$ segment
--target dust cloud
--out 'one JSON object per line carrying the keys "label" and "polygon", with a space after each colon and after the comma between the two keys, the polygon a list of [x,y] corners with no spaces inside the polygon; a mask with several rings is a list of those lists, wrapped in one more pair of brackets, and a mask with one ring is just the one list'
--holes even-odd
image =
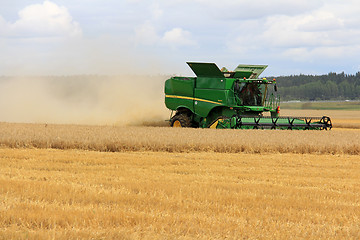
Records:
{"label": "dust cloud", "polygon": [[0,77],[0,122],[40,123],[73,124],[107,125],[160,125],[164,124],[170,113],[164,104],[164,83],[168,76],[114,76],[81,75],[75,76],[33,77]]}

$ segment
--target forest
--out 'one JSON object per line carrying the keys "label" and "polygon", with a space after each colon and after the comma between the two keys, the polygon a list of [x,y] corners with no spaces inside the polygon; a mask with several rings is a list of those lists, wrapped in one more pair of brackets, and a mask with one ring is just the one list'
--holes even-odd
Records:
{"label": "forest", "polygon": [[283,76],[275,77],[278,86],[278,90],[282,101],[293,100],[360,100],[360,71],[355,74],[336,73],[331,72],[325,75],[302,75],[304,74],[297,75]]}

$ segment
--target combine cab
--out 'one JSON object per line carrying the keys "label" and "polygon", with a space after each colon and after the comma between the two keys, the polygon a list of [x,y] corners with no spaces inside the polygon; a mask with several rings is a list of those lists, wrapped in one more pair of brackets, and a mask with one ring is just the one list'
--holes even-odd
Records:
{"label": "combine cab", "polygon": [[[277,93],[276,79],[268,80],[265,78],[259,78],[259,75],[266,69],[267,65],[240,65],[233,71],[228,71],[225,67],[221,70],[213,63],[207,63],[189,62],[187,63],[196,75],[196,77],[173,77],[165,81],[165,101],[166,107],[176,112],[170,117],[170,126],[175,127],[225,128],[242,129],[298,129],[325,130],[333,128],[330,118],[326,116],[320,117],[286,117],[280,116],[280,99]],[[273,89],[269,86],[273,84]]]}

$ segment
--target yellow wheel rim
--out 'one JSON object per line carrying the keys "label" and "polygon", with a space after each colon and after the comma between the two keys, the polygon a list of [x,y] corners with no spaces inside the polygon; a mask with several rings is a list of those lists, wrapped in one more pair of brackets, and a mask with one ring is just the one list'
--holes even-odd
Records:
{"label": "yellow wheel rim", "polygon": [[173,127],[182,127],[180,122],[181,121],[177,120],[175,122],[174,120]]}

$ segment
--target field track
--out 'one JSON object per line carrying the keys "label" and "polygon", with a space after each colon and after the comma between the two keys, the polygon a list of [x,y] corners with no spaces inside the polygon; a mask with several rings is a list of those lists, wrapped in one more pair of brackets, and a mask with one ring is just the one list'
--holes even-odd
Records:
{"label": "field track", "polygon": [[106,239],[188,239],[192,238],[211,239],[360,239],[359,223],[360,209],[360,158],[356,155],[271,154],[243,154],[194,152],[190,153],[146,152],[123,152],[112,153],[77,150],[29,149],[17,149],[1,148],[0,156],[0,239],[77,239],[81,238]]}

